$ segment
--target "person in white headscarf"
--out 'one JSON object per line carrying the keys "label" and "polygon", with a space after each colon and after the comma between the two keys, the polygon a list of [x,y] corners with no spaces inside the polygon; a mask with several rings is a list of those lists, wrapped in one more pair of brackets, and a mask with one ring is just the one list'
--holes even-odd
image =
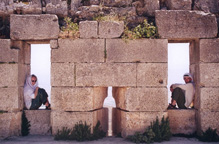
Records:
{"label": "person in white headscarf", "polygon": [[26,82],[24,86],[24,98],[25,106],[27,109],[34,110],[38,109],[42,104],[46,105],[46,109],[50,109],[50,104],[48,100],[48,95],[44,89],[38,87],[38,83],[37,78],[35,75],[31,75],[26,78]]}
{"label": "person in white headscarf", "polygon": [[185,84],[173,84],[170,86],[170,90],[172,93],[172,98],[171,102],[168,107],[168,109],[172,109],[176,108],[176,103],[178,106],[178,108],[182,109],[186,109],[190,107],[190,106],[193,101],[195,92],[195,88],[192,75],[189,73],[185,73],[183,76],[183,78],[185,82]]}

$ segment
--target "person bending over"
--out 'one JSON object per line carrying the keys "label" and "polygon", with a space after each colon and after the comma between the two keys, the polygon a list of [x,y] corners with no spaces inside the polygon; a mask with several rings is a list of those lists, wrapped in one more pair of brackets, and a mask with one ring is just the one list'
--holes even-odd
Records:
{"label": "person bending over", "polygon": [[176,108],[176,104],[179,106],[177,107],[181,109],[185,109],[189,108],[189,107],[193,101],[195,92],[195,89],[193,79],[191,74],[189,73],[187,73],[183,75],[184,80],[186,84],[173,84],[170,86],[170,90],[172,93],[171,99],[171,103],[169,104],[168,109],[172,109]]}
{"label": "person bending over", "polygon": [[33,74],[34,75],[31,75],[26,78],[26,82],[24,86],[24,97],[25,105],[27,109],[34,110],[39,109],[39,108],[43,103],[46,107],[46,109],[51,109],[50,106],[50,104],[48,100],[48,95],[46,91],[43,88],[39,88],[38,85],[37,77]]}

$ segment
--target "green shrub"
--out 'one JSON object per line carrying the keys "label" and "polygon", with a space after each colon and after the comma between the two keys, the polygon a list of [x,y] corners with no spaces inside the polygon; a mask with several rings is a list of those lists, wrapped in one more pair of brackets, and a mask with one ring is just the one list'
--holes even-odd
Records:
{"label": "green shrub", "polygon": [[72,38],[79,38],[79,25],[76,23],[72,22],[72,19],[70,17],[66,17],[64,18],[65,24],[66,25],[61,27],[61,31],[59,35],[59,37],[66,38],[66,37],[69,38],[67,37]]}
{"label": "green shrub", "polygon": [[219,142],[219,136],[217,134],[217,130],[215,129],[209,128],[204,132],[202,132],[202,135],[198,137],[199,140],[205,142]]}
{"label": "green shrub", "polygon": [[164,119],[166,118],[162,117],[161,124],[159,124],[158,116],[156,119],[156,120],[151,123],[151,126],[148,127],[144,133],[137,132],[133,135],[127,137],[127,139],[133,142],[138,143],[151,143],[155,141],[156,142],[166,141],[169,140],[172,135],[170,131],[169,122],[168,118]]}
{"label": "green shrub", "polygon": [[143,20],[145,21],[141,24],[140,24],[134,28],[130,30],[129,29],[126,25],[124,31],[124,32],[122,36],[123,39],[125,40],[130,39],[130,40],[142,38],[159,38],[158,32],[157,31],[157,27],[152,23],[148,23],[148,21],[147,20]]}
{"label": "green shrub", "polygon": [[96,140],[102,138],[106,136],[106,134],[105,132],[101,130],[100,122],[98,121],[96,125],[93,129],[93,135],[91,132],[91,127],[89,124],[88,126],[86,122],[79,121],[79,122],[75,124],[75,126],[71,129],[66,128],[66,127],[61,130],[58,130],[58,131],[54,138],[56,140],[70,140],[83,141]]}
{"label": "green shrub", "polygon": [[21,128],[22,126],[21,131],[22,136],[27,136],[29,133],[30,128],[31,124],[30,126],[30,121],[28,121],[28,119],[26,117],[25,111],[23,111],[22,116],[22,124]]}

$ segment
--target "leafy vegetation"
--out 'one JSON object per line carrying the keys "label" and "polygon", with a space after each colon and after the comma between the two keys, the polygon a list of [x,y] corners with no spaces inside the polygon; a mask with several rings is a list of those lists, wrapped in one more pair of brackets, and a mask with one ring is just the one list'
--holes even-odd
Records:
{"label": "leafy vegetation", "polygon": [[124,31],[124,32],[122,36],[123,39],[125,40],[129,39],[134,40],[132,39],[147,38],[159,38],[158,32],[157,31],[157,27],[152,23],[148,23],[148,21],[146,20],[144,20],[143,24],[140,24],[134,28],[130,30],[126,25]]}
{"label": "leafy vegetation", "polygon": [[72,22],[72,19],[70,17],[66,17],[64,18],[65,26],[62,26],[61,28],[61,32],[59,36],[59,37],[66,38],[79,38],[79,25],[76,23]]}
{"label": "leafy vegetation", "polygon": [[198,136],[198,138],[200,141],[207,142],[219,142],[219,137],[217,133],[217,129],[208,128],[204,133],[203,131],[201,136]]}
{"label": "leafy vegetation", "polygon": [[157,142],[166,141],[170,140],[170,139],[172,135],[170,131],[169,123],[169,119],[167,117],[166,119],[163,117],[160,125],[159,122],[158,118],[157,116],[156,120],[151,123],[151,126],[148,127],[144,133],[137,132],[133,135],[127,137],[127,139],[133,142],[138,143],[148,143]]}
{"label": "leafy vegetation", "polygon": [[66,127],[61,130],[58,130],[57,134],[56,134],[54,139],[57,140],[72,140],[81,141],[96,140],[102,138],[106,136],[106,133],[103,131],[102,131],[100,122],[98,121],[96,125],[93,129],[93,135],[91,132],[91,127],[89,124],[88,126],[86,122],[84,122],[84,123],[81,121],[76,124],[75,125],[73,129],[66,128]]}
{"label": "leafy vegetation", "polygon": [[30,120],[29,122],[26,116],[25,111],[23,111],[22,116],[22,125],[21,132],[22,136],[27,136],[29,133],[30,128],[31,124],[30,126]]}

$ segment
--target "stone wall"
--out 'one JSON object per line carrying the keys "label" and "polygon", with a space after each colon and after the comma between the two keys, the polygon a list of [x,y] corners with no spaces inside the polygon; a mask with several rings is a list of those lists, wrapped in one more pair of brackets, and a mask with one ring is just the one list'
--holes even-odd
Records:
{"label": "stone wall", "polygon": [[[98,1],[92,0],[82,3],[82,0],[62,1],[45,0],[41,4],[41,0],[37,0],[27,3],[16,3],[11,0],[4,0],[0,2],[0,16],[2,19],[4,31],[1,31],[2,36],[0,40],[0,110],[2,111],[0,119],[0,137],[3,138],[14,135],[20,135],[21,111],[23,108],[23,89],[25,78],[30,72],[30,44],[35,43],[49,43],[51,47],[51,82],[52,90],[51,95],[52,111],[46,114],[51,120],[46,126],[47,132],[51,126],[53,135],[57,133],[58,129],[65,127],[72,128],[78,121],[85,121],[93,127],[99,119],[104,130],[107,131],[108,127],[108,110],[103,107],[103,102],[107,95],[107,87],[113,86],[113,96],[116,102],[116,107],[113,111],[113,127],[114,133],[121,133],[123,137],[133,134],[137,131],[142,131],[157,117],[170,116],[170,125],[173,133],[180,133],[189,134],[196,131],[200,132],[210,127],[219,129],[217,119],[219,118],[218,111],[219,109],[217,101],[219,97],[218,74],[219,51],[218,50],[218,25],[217,21],[218,11],[218,0],[211,0],[207,3],[200,0],[189,0],[181,2],[173,0],[154,0],[134,1],[130,0],[122,1],[105,1],[103,4]],[[196,86],[195,109],[190,111],[179,111],[177,110],[167,111],[167,80],[168,76],[167,71],[167,50],[168,42],[190,42],[190,70],[195,77]],[[106,22],[88,21],[80,21],[83,20],[89,20],[100,13],[107,14],[114,13],[121,14],[126,13],[130,23],[138,23],[145,19],[155,19],[160,39],[146,39],[130,40],[126,42],[121,39],[121,35],[124,30],[124,22],[118,22],[110,21]],[[80,39],[59,38],[59,28],[62,18],[68,15],[72,16],[79,23]],[[185,121],[190,121],[176,128],[176,124],[181,123],[181,118],[177,113],[183,113]],[[10,35],[3,36],[7,31],[7,17],[10,16]],[[29,116],[34,115],[35,111],[27,111]],[[41,133],[36,131],[31,131],[32,134]],[[42,128],[35,125],[38,130]]]}

